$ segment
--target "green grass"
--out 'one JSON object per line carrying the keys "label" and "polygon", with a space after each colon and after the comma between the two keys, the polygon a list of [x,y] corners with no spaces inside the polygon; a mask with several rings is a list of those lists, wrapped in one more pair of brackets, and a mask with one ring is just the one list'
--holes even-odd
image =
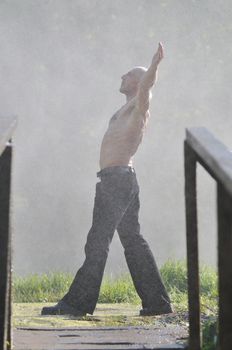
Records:
{"label": "green grass", "polygon": [[[161,267],[160,272],[164,282],[168,290],[171,291],[174,289],[179,290],[177,291],[187,293],[187,268],[186,263],[182,261],[177,261],[169,260]],[[200,286],[201,294],[210,296],[215,297],[217,296],[217,275],[215,270],[211,267],[203,265],[200,269]]]}
{"label": "green grass", "polygon": [[98,302],[101,303],[128,303],[137,304],[141,301],[140,300],[135,290],[131,277],[127,274],[123,274],[117,278],[109,277],[105,277],[102,284],[101,288]]}
{"label": "green grass", "polygon": [[218,327],[217,320],[215,319],[211,319],[204,323],[203,328],[203,345],[202,350],[216,350],[218,347],[218,337],[217,339]]}
{"label": "green grass", "polygon": [[20,302],[27,303],[36,302],[47,302],[59,300],[63,296],[65,292],[67,292],[68,288],[71,283],[73,276],[70,274],[58,272],[54,273],[44,274],[39,275],[37,274],[30,275],[23,277],[13,276],[13,302],[19,303]]}
{"label": "green grass", "polygon": [[[172,301],[177,311],[182,311],[188,309],[187,285],[187,267],[185,262],[181,261],[175,261],[169,260],[161,267],[160,272],[164,283],[170,295]],[[201,307],[201,311],[207,314],[212,314],[214,315],[217,311],[217,299],[218,291],[217,286],[218,280],[216,271],[211,267],[203,265],[200,269],[200,287]]]}
{"label": "green grass", "polygon": [[[13,281],[13,301],[18,303],[25,302],[54,302],[60,299],[67,291],[74,277],[70,274],[64,273],[58,273],[54,273],[37,275],[37,274],[21,277],[14,276]],[[171,299],[176,311],[186,311],[188,307],[187,304],[187,272],[186,263],[182,261],[173,261],[169,260],[161,267],[160,272],[165,285],[170,295]],[[106,276],[103,281],[98,302],[101,303],[129,303],[136,304],[141,303],[136,292],[129,274],[125,274],[116,278],[112,277]],[[210,314],[216,312],[217,306],[217,274],[212,268],[204,266],[200,270],[201,292],[201,302],[203,312]]]}
{"label": "green grass", "polygon": [[[40,274],[35,274],[24,277],[19,277],[15,276],[13,280],[13,301],[17,303],[26,302],[30,303],[33,302],[53,302],[59,300],[67,291],[73,279],[73,275],[59,272],[58,273]],[[133,285],[131,278],[127,273],[116,278],[106,276],[103,281],[98,302],[101,303],[138,303],[139,299]]]}

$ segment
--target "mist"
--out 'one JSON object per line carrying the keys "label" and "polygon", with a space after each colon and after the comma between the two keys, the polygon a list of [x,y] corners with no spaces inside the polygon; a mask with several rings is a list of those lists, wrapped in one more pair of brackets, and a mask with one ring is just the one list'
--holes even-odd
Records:
{"label": "mist", "polygon": [[[149,243],[159,266],[168,259],[185,259],[184,175],[183,166],[183,143],[186,127],[205,126],[232,150],[231,130],[232,126],[231,105],[232,48],[229,44],[232,36],[232,9],[230,0],[188,0],[68,0],[20,0],[0,0],[0,36],[1,116],[18,115],[18,125],[13,142],[14,147],[12,215],[14,272],[21,275],[34,272],[62,271],[76,272],[84,260],[84,246],[91,223],[101,140],[113,113],[125,102],[125,97],[118,92],[122,75],[136,65],[148,66],[160,40],[164,44],[165,58],[160,65],[158,81],[153,90],[150,119],[144,139],[134,159],[134,165],[140,185],[141,210],[140,214],[141,232]],[[198,200],[199,204],[200,256],[202,263],[216,265],[216,228],[215,183],[199,166]],[[116,274],[127,270],[122,248],[116,231],[111,247],[106,272]]]}

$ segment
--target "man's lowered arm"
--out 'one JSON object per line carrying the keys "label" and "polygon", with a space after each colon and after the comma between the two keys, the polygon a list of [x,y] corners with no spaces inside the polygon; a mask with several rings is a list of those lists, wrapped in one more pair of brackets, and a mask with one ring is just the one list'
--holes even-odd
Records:
{"label": "man's lowered arm", "polygon": [[157,69],[160,62],[163,58],[164,54],[163,53],[163,48],[161,43],[160,42],[157,51],[153,57],[151,64],[147,71],[145,73],[139,84],[138,90],[136,98],[136,107],[139,111],[139,112],[144,114],[148,111],[149,107],[150,90],[155,83],[157,76]]}

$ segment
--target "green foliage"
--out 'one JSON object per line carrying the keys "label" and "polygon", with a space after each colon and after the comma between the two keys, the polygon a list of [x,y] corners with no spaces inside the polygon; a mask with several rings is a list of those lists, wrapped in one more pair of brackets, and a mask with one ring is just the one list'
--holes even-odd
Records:
{"label": "green foliage", "polygon": [[206,266],[202,266],[200,270],[200,280],[201,286],[200,284],[201,290],[201,294],[207,296],[214,298],[216,298],[218,294],[218,280],[216,271],[210,267]]}
{"label": "green foliage", "polygon": [[216,350],[217,346],[217,321],[215,320],[211,320],[209,321],[204,323],[203,328],[203,345],[202,350]]}
{"label": "green foliage", "polygon": [[[179,261],[169,260],[161,267],[160,271],[163,281],[170,295],[171,300],[176,310],[177,311],[188,310],[187,280],[187,266],[185,261]],[[200,267],[200,281],[201,311],[207,314],[215,314],[217,311],[217,274],[215,270],[211,267],[204,265]]]}
{"label": "green foliage", "polygon": [[[67,291],[74,277],[70,274],[64,273],[49,273],[51,274],[33,275],[25,277],[14,277],[13,290],[13,298],[14,302],[54,302],[60,299]],[[160,269],[162,278],[170,295],[171,299],[176,311],[187,310],[187,272],[186,263],[182,261],[167,261]],[[116,278],[110,277],[105,277],[102,284],[99,299],[99,303],[139,303],[140,301],[136,292],[129,274],[125,274]],[[201,287],[201,295],[202,309],[206,310],[216,311],[217,283],[217,276],[215,271],[211,268],[203,266],[200,273]]]}
{"label": "green foliage", "polygon": [[67,290],[73,278],[71,274],[57,272],[57,273],[42,274],[42,275],[35,274],[24,277],[18,277],[14,276],[13,281],[13,302],[41,302],[56,301],[60,299],[64,294]]}
{"label": "green foliage", "polygon": [[[169,292],[176,288],[179,292],[187,293],[187,267],[186,262],[180,261],[169,260],[161,267],[160,272],[164,282]],[[200,269],[200,287],[201,295],[207,295],[213,297],[217,297],[217,275],[215,270],[211,267],[203,265]]]}
{"label": "green foliage", "polygon": [[187,269],[186,265],[183,261],[179,261],[169,260],[161,267],[160,272],[164,283],[168,291],[171,292],[175,290],[182,293],[186,293],[187,289]]}
{"label": "green foliage", "polygon": [[129,274],[125,274],[118,277],[120,278],[107,277],[104,279],[102,284],[99,298],[98,302],[101,303],[139,303],[139,298],[136,292],[131,278]]}

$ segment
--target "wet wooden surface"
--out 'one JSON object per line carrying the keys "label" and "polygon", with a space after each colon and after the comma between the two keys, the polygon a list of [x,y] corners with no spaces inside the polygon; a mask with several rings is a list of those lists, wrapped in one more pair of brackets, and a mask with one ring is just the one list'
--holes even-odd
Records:
{"label": "wet wooden surface", "polygon": [[73,328],[67,329],[63,328],[57,329],[28,328],[20,329],[13,330],[14,350],[91,350],[104,350],[109,349],[119,350],[159,349],[168,349],[170,350],[185,349],[183,342],[183,338],[187,335],[185,330],[180,326],[169,325],[166,327],[161,328],[151,327],[121,327],[81,328]]}
{"label": "wet wooden surface", "polygon": [[45,305],[51,304],[14,304],[13,320],[14,328],[13,332],[14,350],[100,350],[110,349],[114,350],[165,349],[184,349],[183,345],[188,334],[188,314],[175,313],[167,315],[143,317],[139,316],[139,306],[128,304],[98,304],[94,314],[82,318],[78,318],[73,316],[41,316],[41,308]]}

